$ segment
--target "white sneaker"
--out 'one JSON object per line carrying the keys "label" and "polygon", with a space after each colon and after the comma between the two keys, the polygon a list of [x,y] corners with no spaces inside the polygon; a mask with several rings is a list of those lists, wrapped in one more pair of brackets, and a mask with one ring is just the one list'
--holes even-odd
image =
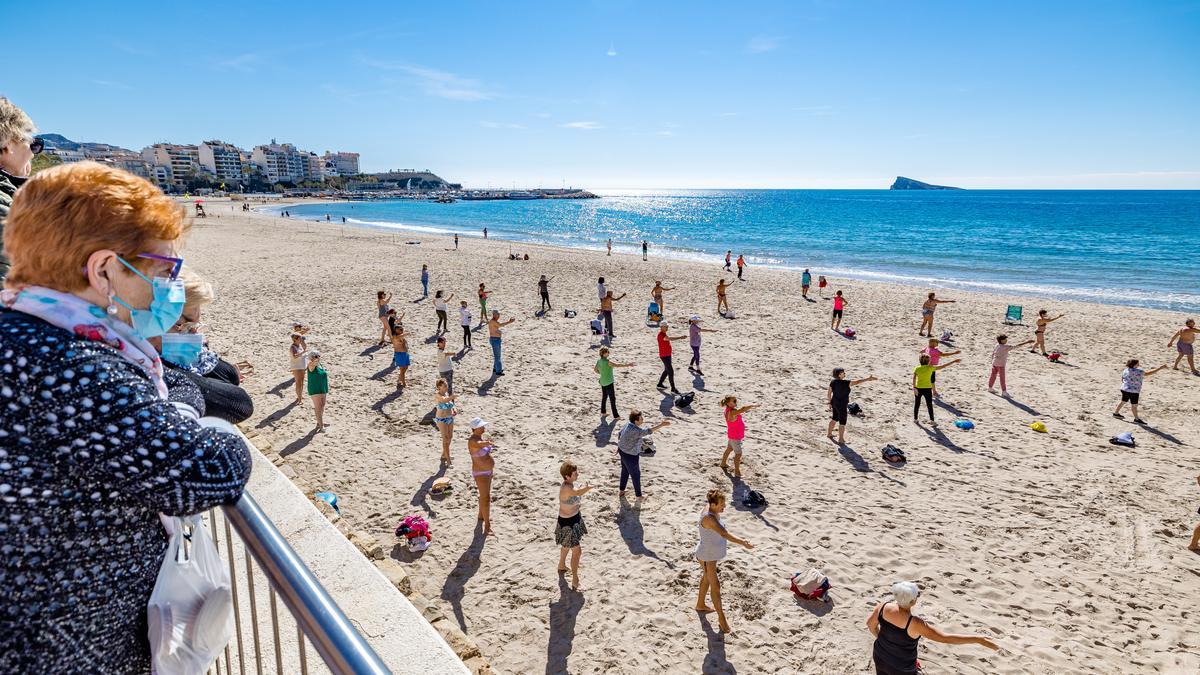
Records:
{"label": "white sneaker", "polygon": [[986,390],[990,393],[995,394],[996,392],[997,391],[993,388],[990,387]]}
{"label": "white sneaker", "polygon": [[1011,397],[1007,391],[1002,391],[1001,394],[1002,397],[1007,398],[1011,398]]}

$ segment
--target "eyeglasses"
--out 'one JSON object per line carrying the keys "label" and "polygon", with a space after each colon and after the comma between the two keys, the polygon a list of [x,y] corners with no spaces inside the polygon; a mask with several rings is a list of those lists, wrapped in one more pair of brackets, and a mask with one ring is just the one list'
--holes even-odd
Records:
{"label": "eyeglasses", "polygon": [[36,155],[42,153],[44,149],[45,145],[44,139],[36,137],[30,141],[29,146],[32,153]]}
{"label": "eyeglasses", "polygon": [[136,257],[140,258],[172,263],[173,266],[169,275],[169,280],[174,281],[177,279],[182,267],[184,261],[182,258],[166,256],[148,253],[137,254]]}

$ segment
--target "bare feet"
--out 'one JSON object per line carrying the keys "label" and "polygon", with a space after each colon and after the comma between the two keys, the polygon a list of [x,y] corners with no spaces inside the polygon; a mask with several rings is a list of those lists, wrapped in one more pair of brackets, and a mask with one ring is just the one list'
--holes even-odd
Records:
{"label": "bare feet", "polygon": [[699,605],[695,607],[695,611],[702,613],[709,613],[715,611],[713,608],[703,605]]}
{"label": "bare feet", "polygon": [[719,621],[719,628],[722,633],[732,633],[732,631],[726,620],[722,617]]}
{"label": "bare feet", "polygon": [[572,590],[579,590],[581,587],[581,585],[577,574],[572,574]]}
{"label": "bare feet", "polygon": [[720,462],[719,467],[723,470],[727,470],[728,468],[728,464],[724,462]]}
{"label": "bare feet", "polygon": [[557,571],[560,575],[565,573],[569,571],[568,568],[564,567],[559,567],[558,566]]}

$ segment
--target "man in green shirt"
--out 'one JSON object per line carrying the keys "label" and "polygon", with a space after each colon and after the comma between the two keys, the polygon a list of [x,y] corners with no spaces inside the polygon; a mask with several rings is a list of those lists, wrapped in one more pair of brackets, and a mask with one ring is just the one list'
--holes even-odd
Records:
{"label": "man in green shirt", "polygon": [[605,414],[605,403],[611,400],[611,407],[613,418],[620,419],[615,400],[614,368],[625,368],[632,367],[634,363],[611,363],[608,358],[610,351],[607,347],[601,347],[599,354],[599,359],[592,370],[599,375],[599,382],[602,390],[601,413],[603,418]]}

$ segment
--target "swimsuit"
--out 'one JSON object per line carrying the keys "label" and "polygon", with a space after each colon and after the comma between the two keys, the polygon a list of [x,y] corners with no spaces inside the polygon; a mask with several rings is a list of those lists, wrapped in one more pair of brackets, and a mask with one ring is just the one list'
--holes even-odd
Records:
{"label": "swimsuit", "polygon": [[393,362],[396,367],[408,367],[410,364],[410,358],[408,352],[404,351],[395,351]]}
{"label": "swimsuit", "polygon": [[[441,402],[436,404],[436,409],[439,411],[453,411],[454,405],[452,401]],[[435,417],[436,422],[447,424],[452,424],[454,420],[454,416],[451,412],[447,417]]]}
{"label": "swimsuit", "polygon": [[[479,450],[478,453],[471,453],[473,457],[480,458],[489,455],[493,449],[493,445],[486,445]],[[493,476],[493,469],[487,469],[489,470],[472,471],[472,476],[474,477]]]}
{"label": "swimsuit", "polygon": [[714,519],[720,526],[720,518],[706,509],[698,523],[699,540],[694,552],[696,559],[700,561],[720,561],[727,555],[727,541],[718,531],[705,528],[703,524],[704,516],[713,515]]}
{"label": "swimsuit", "polygon": [[887,602],[878,611],[878,625],[879,631],[873,646],[873,657],[878,673],[910,674],[918,672],[917,665],[919,638],[910,637],[907,631],[912,619],[911,615],[903,628],[890,623],[884,618],[883,610]]}

